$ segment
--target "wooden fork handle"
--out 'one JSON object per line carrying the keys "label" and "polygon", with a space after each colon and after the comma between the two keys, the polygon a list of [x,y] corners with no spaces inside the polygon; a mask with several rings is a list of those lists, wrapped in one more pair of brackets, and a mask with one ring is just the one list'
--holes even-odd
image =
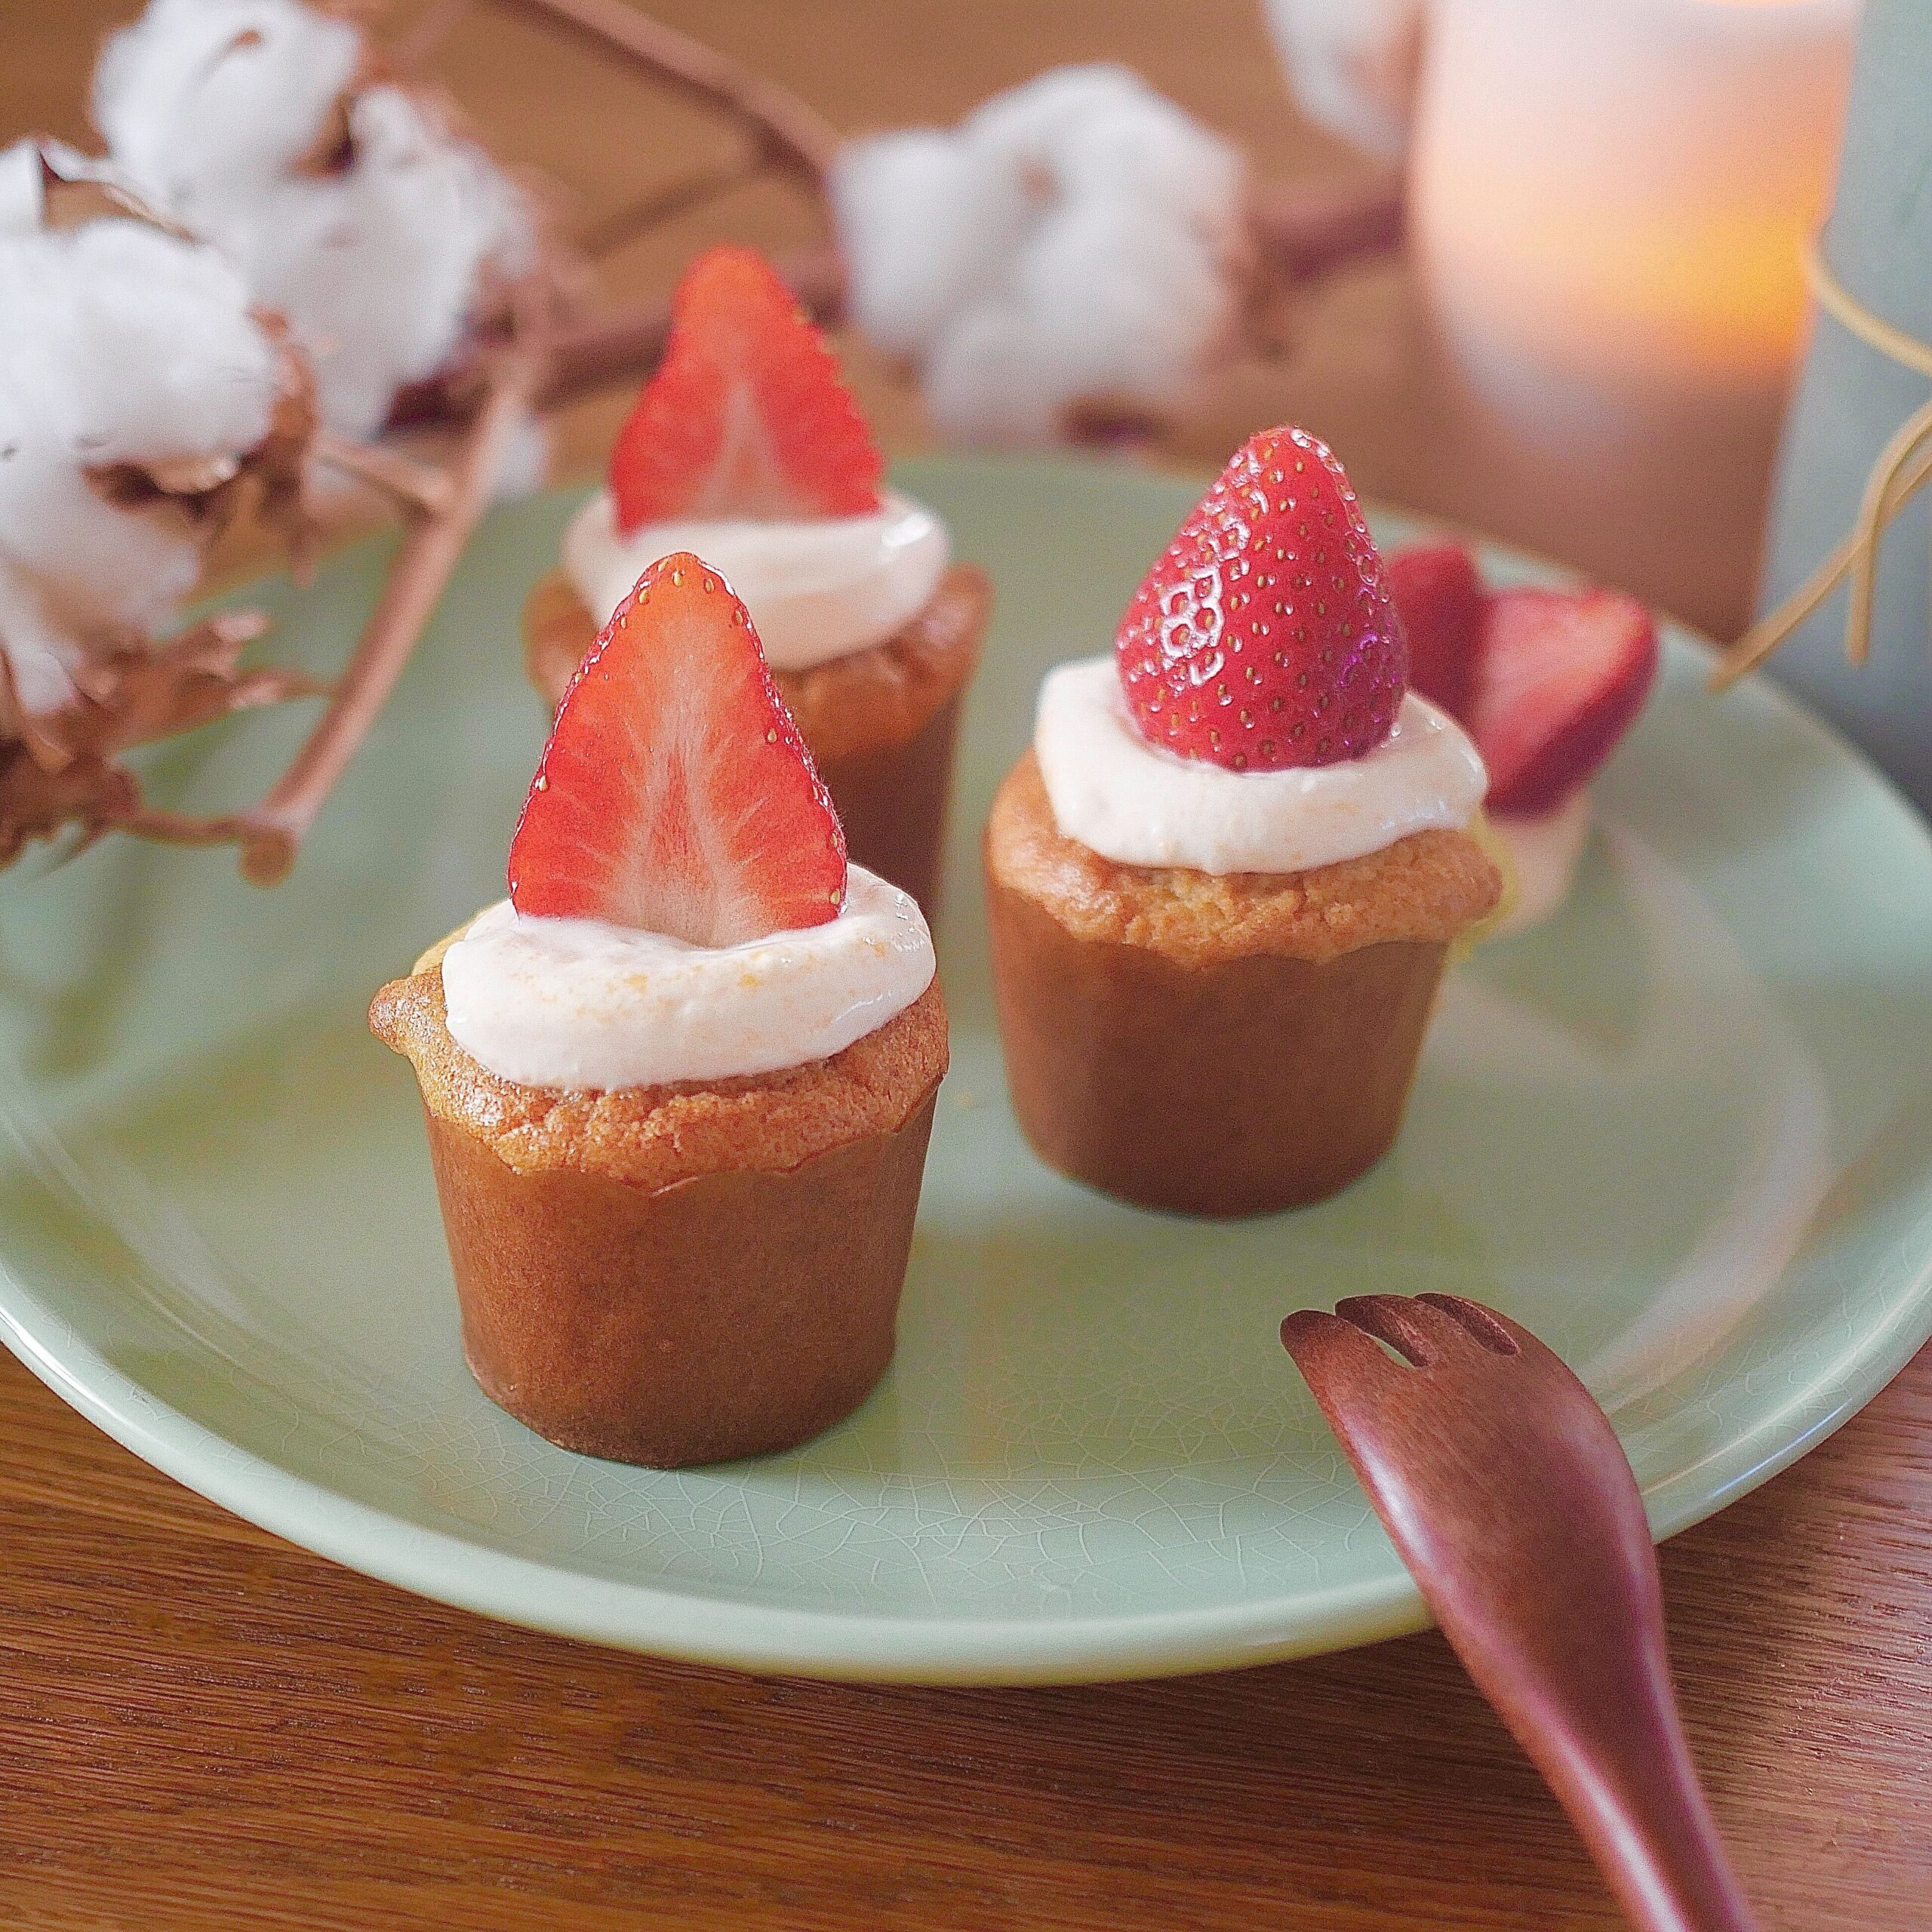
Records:
{"label": "wooden fork handle", "polygon": [[1645,1932],[1756,1932],[1756,1922],[1735,1878],[1697,1778],[1674,1703],[1660,1647],[1639,1641],[1593,1697],[1580,1710],[1567,1691],[1541,1678],[1532,1660],[1516,1657],[1498,1681],[1488,1668],[1444,1622],[1444,1629],[1478,1682],[1564,1807],[1629,1918]]}
{"label": "wooden fork handle", "polygon": [[[1426,1560],[1438,1525],[1394,1513],[1374,1453],[1357,1460],[1448,1641],[1564,1806],[1627,1914],[1645,1932],[1755,1932],[1755,1921],[1733,1872],[1694,1768],[1671,1683],[1657,1558],[1636,1485],[1607,1421],[1592,1405],[1574,1426],[1579,1434],[1600,1434],[1596,1456],[1567,1466],[1540,1457],[1546,1537],[1561,1537],[1560,1546],[1537,1559],[1535,1592],[1512,1591],[1503,1579],[1524,1574],[1529,1552],[1510,1545],[1532,1519],[1500,1490],[1474,1542],[1489,1552],[1490,1564]],[[1498,1459],[1495,1477],[1503,1491],[1521,1478]],[[1593,1462],[1597,1478],[1580,1481],[1575,1472]]]}
{"label": "wooden fork handle", "polygon": [[[1565,1807],[1627,1914],[1645,1932],[1754,1932],[1754,1921],[1730,1866],[1694,1767],[1671,1687],[1657,1561],[1637,1484],[1609,1420],[1571,1371],[1525,1330],[1472,1304],[1453,1304],[1465,1317],[1503,1329],[1511,1344],[1505,1367],[1460,1321],[1444,1325],[1445,1299],[1372,1297],[1343,1302],[1335,1318],[1309,1311],[1289,1316],[1282,1334],[1450,1644]],[[1434,1367],[1399,1367],[1358,1321]]]}

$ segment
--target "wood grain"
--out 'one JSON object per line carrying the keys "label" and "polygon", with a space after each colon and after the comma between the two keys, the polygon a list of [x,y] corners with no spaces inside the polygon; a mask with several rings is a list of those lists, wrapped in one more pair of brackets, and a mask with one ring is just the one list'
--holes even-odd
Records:
{"label": "wood grain", "polygon": [[[1020,1693],[866,1690],[749,1680],[596,1651],[432,1607],[283,1545],[204,1503],[124,1454],[6,1359],[0,1362],[0,1927],[42,1932],[512,1932],[512,1928],[1069,1928],[1513,1932],[1614,1927],[1616,1915],[1550,1799],[1433,1636],[1303,1665],[1161,1685]],[[1932,1354],[1820,1452],[1666,1553],[1665,1584],[1688,1726],[1723,1826],[1770,1928],[1923,1932],[1932,1898]],[[1294,119],[1250,0],[988,0],[952,10],[876,0],[657,0],[662,17],[777,72],[845,128],[946,115],[1053,61],[1117,56],[1241,137],[1275,174],[1341,166],[1345,157]],[[1256,422],[1296,415],[1337,442],[1368,489],[1538,540],[1439,435],[1406,275],[1385,266],[1325,293],[1291,365],[1242,370],[1187,450],[1212,461]],[[486,21],[453,42],[447,70],[477,119],[506,149],[562,181],[586,220],[686,166],[712,136],[692,115],[552,54],[526,29]],[[62,0],[0,12],[0,130],[85,134],[78,103],[94,38],[134,0]],[[1643,589],[1723,626],[1743,611],[1761,456],[1743,451],[1734,499],[1650,558]],[[775,244],[803,232],[783,192],[761,188],[724,205],[740,234]],[[861,352],[859,383],[896,445],[917,441],[916,412]],[[660,286],[689,235],[626,251],[615,275]],[[595,462],[620,404],[574,413],[566,454]]]}
{"label": "wood grain", "polygon": [[[0,1923],[10,1927],[436,1932],[671,1924],[709,1928],[1284,1928],[1284,1932],[1539,1931],[1620,1922],[1553,1804],[1434,1635],[1303,1664],[1165,1684],[1026,1692],[874,1690],[755,1680],[598,1651],[428,1605],[278,1543],[180,1489],[117,1449],[8,1360],[0,1364],[0,1780],[8,1826],[0,1850]],[[1665,1588],[1687,1727],[1721,1822],[1767,1927],[1801,1932],[1923,1932],[1932,1883],[1932,1355],[1810,1459],[1665,1552]]]}

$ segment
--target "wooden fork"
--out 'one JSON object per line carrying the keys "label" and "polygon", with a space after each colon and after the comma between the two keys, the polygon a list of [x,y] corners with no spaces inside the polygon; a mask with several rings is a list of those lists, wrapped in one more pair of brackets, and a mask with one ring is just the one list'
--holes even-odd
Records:
{"label": "wooden fork", "polygon": [[1362,1296],[1287,1317],[1281,1334],[1449,1642],[1571,1815],[1626,1914],[1644,1932],[1752,1932],[1754,1921],[1728,1863],[1690,1758],[1668,1674],[1658,1569],[1636,1481],[1607,1416],[1563,1361],[1518,1324],[1479,1303],[1445,1294]]}

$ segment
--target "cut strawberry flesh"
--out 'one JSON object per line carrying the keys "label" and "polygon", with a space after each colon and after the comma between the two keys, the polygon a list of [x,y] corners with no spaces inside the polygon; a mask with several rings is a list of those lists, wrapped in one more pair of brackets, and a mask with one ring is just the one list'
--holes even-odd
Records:
{"label": "cut strawberry flesh", "polygon": [[1598,588],[1575,593],[1522,587],[1495,592],[1486,600],[1475,688],[1466,721],[1490,771],[1489,807],[1500,815],[1531,816],[1560,804],[1595,774],[1641,712],[1654,680],[1660,654],[1654,621],[1646,608],[1628,596]]}
{"label": "cut strawberry flesh", "polygon": [[1459,543],[1411,546],[1389,559],[1389,579],[1409,645],[1413,686],[1468,728],[1490,771],[1489,808],[1500,816],[1533,816],[1554,809],[1579,790],[1602,765],[1641,709],[1654,678],[1659,652],[1654,619],[1632,598],[1597,588],[1574,592],[1527,588],[1486,593],[1472,555]]}
{"label": "cut strawberry flesh", "polygon": [[605,626],[565,691],[511,847],[508,879],[512,902],[523,915],[594,919],[718,948],[820,924],[834,917],[843,901],[848,869],[843,833],[829,798],[771,678],[746,609],[719,575],[688,552],[654,563]]}
{"label": "cut strawberry flesh", "polygon": [[618,435],[610,462],[609,481],[620,530],[681,518],[771,519],[867,515],[879,508],[882,459],[824,341],[780,277],[755,251],[727,245],[708,251],[690,266],[675,294],[666,354]]}
{"label": "cut strawberry flesh", "polygon": [[1459,718],[1465,716],[1475,688],[1478,655],[1484,620],[1485,593],[1475,563],[1467,548],[1457,542],[1414,545],[1389,555],[1386,566],[1390,589],[1407,642],[1410,688]]}
{"label": "cut strawberry flesh", "polygon": [[1242,447],[1152,569],[1129,605],[1116,639],[1117,662],[1127,702],[1145,738],[1172,752],[1240,771],[1318,765],[1364,755],[1389,736],[1407,685],[1406,651],[1379,555],[1345,473],[1324,444],[1299,428],[1263,432]]}

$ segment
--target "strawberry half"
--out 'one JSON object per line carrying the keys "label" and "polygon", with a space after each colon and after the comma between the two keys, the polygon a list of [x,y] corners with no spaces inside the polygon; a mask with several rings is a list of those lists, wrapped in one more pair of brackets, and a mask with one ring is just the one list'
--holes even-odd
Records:
{"label": "strawberry half", "polygon": [[1135,592],[1116,638],[1117,663],[1127,700],[1143,736],[1159,747],[1237,770],[1318,765],[1363,755],[1389,734],[1408,674],[1403,638],[1380,558],[1345,473],[1323,443],[1297,427],[1263,432],[1244,445]]}
{"label": "strawberry half", "polygon": [[605,626],[565,691],[510,848],[508,886],[515,909],[525,915],[592,918],[716,948],[829,921],[844,900],[847,865],[844,835],[829,798],[771,678],[746,609],[721,577],[691,554],[679,552],[654,563]]}
{"label": "strawberry half", "polygon": [[1487,598],[1477,658],[1477,681],[1465,720],[1489,770],[1491,809],[1503,816],[1537,814],[1561,803],[1595,774],[1640,712],[1654,679],[1660,654],[1651,613],[1632,598],[1599,588],[1574,593],[1524,588],[1501,590]]}
{"label": "strawberry half", "polygon": [[618,435],[610,462],[609,481],[620,530],[681,518],[774,518],[865,515],[878,509],[881,458],[829,349],[784,283],[763,259],[748,248],[721,245],[703,254],[688,269],[675,293],[666,353]]}
{"label": "strawberry half", "polygon": [[1484,623],[1485,593],[1475,563],[1467,548],[1457,542],[1414,545],[1390,555],[1386,561],[1390,591],[1404,629],[1408,653],[1410,687],[1459,719],[1465,715],[1475,685],[1478,654]]}

